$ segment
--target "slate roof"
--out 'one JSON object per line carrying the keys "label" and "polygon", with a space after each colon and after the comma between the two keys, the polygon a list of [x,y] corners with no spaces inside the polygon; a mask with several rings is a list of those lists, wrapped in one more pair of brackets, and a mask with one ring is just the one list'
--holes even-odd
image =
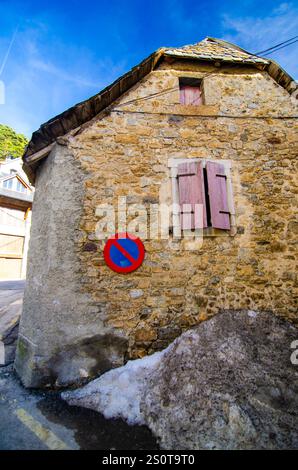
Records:
{"label": "slate roof", "polygon": [[188,45],[178,48],[165,48],[165,55],[177,57],[205,60],[216,60],[230,62],[236,62],[248,64],[262,64],[266,65],[269,64],[269,60],[256,56],[247,52],[235,45],[222,40],[215,39],[208,37],[202,41],[193,45]]}
{"label": "slate roof", "polygon": [[293,78],[274,61],[251,54],[235,45],[223,40],[208,37],[198,43],[177,48],[164,47],[159,49],[99,93],[88,99],[72,107],[43,124],[38,130],[34,132],[23,156],[24,163],[23,168],[32,183],[34,180],[36,168],[39,164],[39,160],[47,156],[57,138],[64,135],[89,121],[106,108],[154,69],[165,57],[180,58],[184,60],[191,60],[206,61],[215,64],[225,63],[254,66],[262,70],[266,70],[273,79],[291,94],[296,90],[292,88]]}

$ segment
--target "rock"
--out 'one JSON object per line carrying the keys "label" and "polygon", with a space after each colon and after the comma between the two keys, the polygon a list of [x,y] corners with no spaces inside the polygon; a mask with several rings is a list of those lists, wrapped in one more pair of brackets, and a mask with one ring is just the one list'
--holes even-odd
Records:
{"label": "rock", "polygon": [[132,299],[136,299],[142,297],[144,293],[145,292],[141,289],[135,289],[130,291],[130,296]]}
{"label": "rock", "polygon": [[298,449],[297,417],[298,413],[298,363],[294,346],[298,348],[298,329],[291,324],[269,313],[250,310],[233,312],[226,311],[184,333],[163,351],[129,362],[125,366],[109,371],[83,388],[63,393],[62,397],[71,405],[87,407],[103,413],[106,418],[122,418],[131,424],[147,424],[159,441],[161,448],[169,450],[224,449]]}
{"label": "rock", "polygon": [[144,177],[141,177],[140,181],[140,185],[142,188],[148,186],[150,186],[152,184],[152,180],[150,178],[146,177],[142,176]]}
{"label": "rock", "polygon": [[115,137],[115,142],[123,144],[137,144],[139,140],[137,136],[132,134],[117,134]]}
{"label": "rock", "polygon": [[289,232],[291,232],[295,234],[298,234],[298,222],[294,220],[291,220],[288,224],[288,228]]}
{"label": "rock", "polygon": [[158,328],[158,337],[163,340],[164,339],[169,339],[173,340],[174,339],[181,333],[181,329],[179,326],[175,325],[169,325],[167,326]]}
{"label": "rock", "polygon": [[85,243],[83,250],[89,252],[96,252],[98,249],[96,244],[91,242],[86,242],[88,243]]}
{"label": "rock", "polygon": [[188,331],[175,340],[163,356],[157,368],[150,373],[142,397],[140,406],[143,419],[160,441],[161,448],[169,450],[222,449],[273,449],[298,448],[298,367],[290,362],[292,340],[298,339],[298,330],[290,323],[280,319],[270,313],[250,311],[239,311],[222,313]]}
{"label": "rock", "polygon": [[[23,292],[21,291],[20,293],[16,293],[7,297],[7,305],[0,308],[0,366],[4,366],[14,361],[15,356],[19,325],[19,321],[22,310],[22,302]],[[17,298],[18,299],[11,302],[9,300]]]}
{"label": "rock", "polygon": [[156,330],[148,326],[145,322],[141,322],[138,326],[135,331],[135,341],[139,344],[141,344],[149,342],[156,339],[157,335]]}

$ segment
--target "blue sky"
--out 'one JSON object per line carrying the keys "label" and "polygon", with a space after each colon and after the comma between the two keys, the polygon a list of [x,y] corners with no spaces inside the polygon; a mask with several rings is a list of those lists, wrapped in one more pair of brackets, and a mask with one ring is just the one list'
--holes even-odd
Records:
{"label": "blue sky", "polygon": [[[0,0],[0,79],[5,85],[5,103],[0,105],[0,123],[8,124],[29,137],[42,123],[76,103],[96,93],[161,46],[179,46],[197,42],[208,36],[229,40],[252,52],[268,48],[298,34],[298,0],[290,2],[243,0],[237,2],[233,0],[148,0],[144,1],[130,0],[73,1]],[[272,55],[294,78],[298,79],[297,43]],[[10,45],[10,50],[6,62],[4,60]]]}

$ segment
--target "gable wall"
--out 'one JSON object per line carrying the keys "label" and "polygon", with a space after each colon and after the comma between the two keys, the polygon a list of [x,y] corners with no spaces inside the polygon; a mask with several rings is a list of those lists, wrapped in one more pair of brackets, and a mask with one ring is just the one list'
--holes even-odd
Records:
{"label": "gable wall", "polygon": [[[83,288],[92,293],[94,299],[107,302],[108,323],[131,334],[132,356],[139,355],[165,345],[170,335],[212,315],[222,308],[268,309],[294,319],[295,309],[291,292],[294,280],[293,247],[293,216],[295,139],[294,120],[272,120],[186,117],[148,114],[154,112],[179,113],[183,112],[213,115],[224,113],[235,115],[295,115],[295,109],[286,91],[275,83],[266,73],[251,69],[220,73],[214,68],[177,63],[173,65],[163,65],[123,98],[120,103],[178,86],[178,77],[182,75],[200,78],[211,72],[204,82],[206,105],[198,109],[179,106],[179,90],[143,101],[117,108],[132,111],[141,111],[146,113],[113,113],[89,127],[73,141],[71,148],[89,175],[86,183],[85,212],[81,223],[83,238],[78,248],[87,282]],[[232,173],[238,233],[235,237],[207,238],[200,252],[190,252],[183,249],[184,242],[160,241],[145,242],[147,255],[143,266],[136,272],[124,277],[112,272],[104,264],[101,252],[103,244],[93,239],[97,219],[94,215],[96,205],[104,201],[115,204],[117,196],[127,196],[131,203],[151,201],[165,200],[170,195],[167,162],[169,157],[180,158],[207,158],[232,160]],[[98,246],[98,254],[84,252],[84,243],[91,239]]]}

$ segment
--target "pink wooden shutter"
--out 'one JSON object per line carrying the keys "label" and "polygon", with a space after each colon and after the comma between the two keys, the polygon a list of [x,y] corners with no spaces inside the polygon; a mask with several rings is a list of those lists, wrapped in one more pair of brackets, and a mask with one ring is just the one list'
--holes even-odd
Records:
{"label": "pink wooden shutter", "polygon": [[181,213],[181,226],[183,230],[186,229],[202,228],[195,206],[195,204],[199,204],[203,205],[203,227],[207,227],[206,207],[203,172],[202,164],[199,162],[186,162],[178,165],[178,175],[179,197],[179,201]]}
{"label": "pink wooden shutter", "polygon": [[180,103],[186,105],[198,105],[202,104],[201,95],[201,91],[200,87],[188,86],[189,85],[184,85],[180,87]]}
{"label": "pink wooden shutter", "polygon": [[185,103],[186,105],[185,100],[185,88],[184,86],[180,86],[180,103],[184,105]]}
{"label": "pink wooden shutter", "polygon": [[208,189],[210,205],[211,219],[212,227],[220,229],[230,229],[230,221],[227,194],[226,176],[225,173],[224,165],[214,162],[207,162],[206,165],[208,185]]}

